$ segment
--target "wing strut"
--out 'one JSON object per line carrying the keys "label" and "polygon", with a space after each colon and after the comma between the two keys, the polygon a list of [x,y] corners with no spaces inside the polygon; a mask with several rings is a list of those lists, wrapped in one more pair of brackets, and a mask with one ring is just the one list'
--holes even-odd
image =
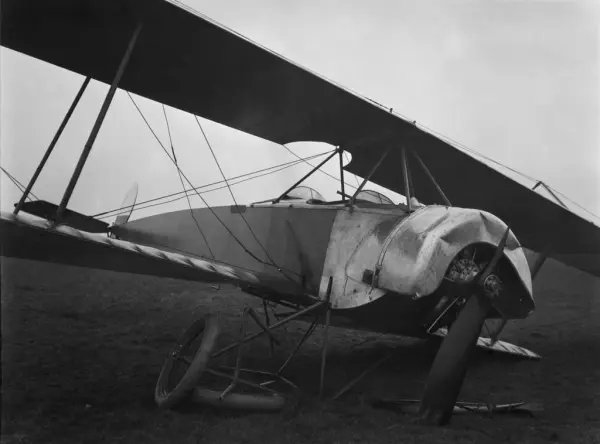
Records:
{"label": "wing strut", "polygon": [[435,187],[448,207],[453,206],[437,182],[432,174],[427,167],[418,154],[415,150],[411,150],[411,152],[425,172],[428,177]]}
{"label": "wing strut", "polygon": [[66,114],[37,168],[24,191],[13,212],[16,216],[21,209],[45,165],[56,144],[76,107],[84,92],[91,78],[88,75],[85,79]]}
{"label": "wing strut", "polygon": [[55,224],[60,223],[61,219],[91,150],[113,98],[119,83],[127,65],[142,27],[141,21],[137,25],[129,42],[125,53],[121,61],[117,71],[91,132],[68,185],[56,213],[55,220]]}
{"label": "wing strut", "polygon": [[409,214],[412,210],[411,205],[411,193],[409,176],[408,169],[408,163],[405,146],[401,148],[402,160],[402,169],[403,171],[405,192],[406,204],[408,208]]}
{"label": "wing strut", "polygon": [[546,189],[561,206],[568,210],[568,208],[566,204],[561,200],[551,188],[542,181],[539,181],[533,186],[532,191],[533,191],[541,185]]}
{"label": "wing strut", "polygon": [[348,206],[352,208],[354,205],[355,200],[357,196],[361,191],[367,182],[375,172],[388,154],[391,150],[391,146],[385,150],[380,158],[376,164],[372,168],[368,175],[364,179],[355,192],[349,201]]}
{"label": "wing strut", "polygon": [[[532,280],[535,278],[541,269],[550,253],[552,246],[552,242],[550,241],[543,251],[540,254],[530,269]],[[532,188],[532,191],[536,190],[540,185],[544,187],[555,199],[562,207],[568,210],[568,208],[564,202],[557,196],[551,188],[542,181],[538,181]]]}
{"label": "wing strut", "polygon": [[272,203],[277,203],[292,190],[295,188],[307,178],[322,167],[322,166],[332,158],[339,152],[341,152],[339,146],[325,159],[315,167],[292,186],[289,188],[282,194],[279,197],[272,201]]}
{"label": "wing strut", "polygon": [[344,178],[343,159],[343,155],[344,151],[343,148],[340,148],[339,151],[340,175],[341,189],[342,200],[343,199],[345,199],[345,189]]}

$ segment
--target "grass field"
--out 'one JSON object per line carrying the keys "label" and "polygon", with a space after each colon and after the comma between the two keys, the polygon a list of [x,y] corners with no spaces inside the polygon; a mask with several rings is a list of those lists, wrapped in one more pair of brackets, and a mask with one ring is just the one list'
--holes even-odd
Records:
{"label": "grass field", "polygon": [[[215,291],[207,285],[2,258],[2,443],[168,443],[408,443],[489,442],[540,443],[545,442],[600,443],[600,281],[550,261],[541,272],[535,286],[538,309],[530,319],[509,325],[503,339],[531,348],[545,357],[541,362],[527,361],[478,351],[474,354],[460,399],[489,402],[520,401],[541,403],[545,410],[536,417],[456,415],[449,427],[427,428],[413,424],[409,415],[372,408],[368,401],[373,396],[419,397],[435,349],[421,341],[334,329],[328,361],[326,392],[331,394],[390,349],[396,356],[338,401],[317,402],[314,396],[318,382],[321,333],[318,329],[289,368],[288,377],[308,390],[300,403],[276,414],[250,414],[219,412],[195,405],[180,411],[158,411],[153,400],[154,385],[164,359],[178,337],[193,320],[218,309],[224,330],[220,340],[225,344],[237,334],[241,310],[247,305],[259,307],[259,301],[232,288]],[[246,349],[245,365],[273,369],[280,363],[307,326],[302,323],[293,323],[278,335],[284,345],[270,361],[268,343],[264,338]]]}

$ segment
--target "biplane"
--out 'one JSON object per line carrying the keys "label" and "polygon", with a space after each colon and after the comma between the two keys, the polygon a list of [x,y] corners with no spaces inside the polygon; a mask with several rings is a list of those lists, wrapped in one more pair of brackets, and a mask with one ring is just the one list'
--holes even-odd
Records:
{"label": "biplane", "polygon": [[[531,282],[548,256],[599,276],[600,231],[596,225],[506,176],[385,107],[316,74],[171,0],[94,0],[2,0],[1,45],[85,76],[84,82],[14,211],[1,214],[2,255],[103,269],[215,283],[230,283],[270,304],[288,307],[293,313],[271,325],[249,312],[263,330],[240,341],[266,333],[273,340],[272,330],[295,319],[313,321],[307,335],[319,324],[422,338],[445,337],[433,362],[417,415],[424,423],[443,424],[449,421],[465,376],[469,352],[477,345],[533,356],[532,352],[497,340],[506,320],[527,318],[535,308]],[[324,141],[335,148],[309,175],[331,160],[340,162],[340,199],[328,202],[317,192],[301,184],[308,175],[268,201],[175,211],[132,220],[128,219],[135,204],[135,192],[123,204],[124,213],[112,225],[69,209],[69,202],[117,88],[279,144],[301,141]],[[25,201],[91,78],[111,85],[60,203]],[[169,407],[189,395],[209,360],[237,345],[215,353],[212,349],[218,328],[213,318],[194,325],[168,358],[154,393],[158,404]],[[185,376],[170,386],[164,378],[192,336],[204,336]],[[364,187],[369,181],[405,196],[407,203],[397,203]],[[479,337],[485,319],[501,319],[500,327],[487,341]],[[365,179],[354,193],[344,188],[344,170]],[[227,400],[232,386],[241,381],[238,367],[231,386],[214,402]],[[523,248],[541,253],[530,269]],[[344,166],[343,153],[351,153],[352,161]],[[327,351],[324,347],[322,375]]]}

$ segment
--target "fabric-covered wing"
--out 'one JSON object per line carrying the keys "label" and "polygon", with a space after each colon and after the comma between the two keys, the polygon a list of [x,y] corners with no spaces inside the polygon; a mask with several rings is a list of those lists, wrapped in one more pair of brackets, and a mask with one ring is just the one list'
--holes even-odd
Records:
{"label": "fabric-covered wing", "polygon": [[60,225],[54,228],[49,221],[23,212],[16,216],[11,213],[0,212],[1,256],[24,258],[94,268],[205,282],[220,282],[236,284],[244,286],[260,286],[260,279],[256,274],[238,268],[212,261],[184,255],[110,238],[105,235],[86,232],[64,225]]}
{"label": "fabric-covered wing", "polygon": [[[405,146],[416,151],[444,190],[453,205],[486,210],[503,219],[514,231],[526,247],[542,252],[551,245],[551,255],[564,262],[598,275],[598,269],[587,261],[573,260],[571,254],[588,254],[596,264],[600,258],[600,229],[590,222],[557,205],[377,104],[323,78],[213,22],[163,0],[3,0],[0,29],[0,42],[4,46],[104,82],[110,83],[136,23],[141,20],[143,27],[130,62],[119,86],[129,91],[257,136],[279,143],[298,141],[322,141],[341,146],[352,153],[353,159],[347,170],[364,177],[385,149],[391,145],[393,149],[371,181],[405,195],[401,171],[400,147]],[[413,181],[418,199],[426,203],[441,202],[436,190],[413,160]]]}

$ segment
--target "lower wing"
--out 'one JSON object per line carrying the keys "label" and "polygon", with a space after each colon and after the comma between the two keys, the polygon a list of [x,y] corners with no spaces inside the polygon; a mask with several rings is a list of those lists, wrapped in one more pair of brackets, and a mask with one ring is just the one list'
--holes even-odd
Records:
{"label": "lower wing", "polygon": [[230,283],[245,286],[261,286],[261,280],[257,273],[203,258],[194,257],[111,238],[104,234],[92,233],[64,225],[55,226],[48,220],[22,212],[17,215],[0,211],[0,252],[1,256],[24,258],[85,267],[159,276],[206,282],[217,282]]}
{"label": "lower wing", "polygon": [[[499,340],[494,342],[491,338],[479,337],[477,341],[477,347],[501,353],[514,355],[536,360],[541,359],[541,356],[525,348]],[[447,328],[441,328],[436,331],[431,333],[434,336],[444,338],[448,333]]]}

